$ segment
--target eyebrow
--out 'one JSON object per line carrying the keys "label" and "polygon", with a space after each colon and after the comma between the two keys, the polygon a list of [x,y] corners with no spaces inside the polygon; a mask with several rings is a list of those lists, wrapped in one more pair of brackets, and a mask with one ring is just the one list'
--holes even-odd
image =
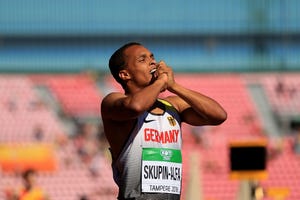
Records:
{"label": "eyebrow", "polygon": [[[138,56],[137,57],[136,59],[143,58],[147,57],[147,55],[148,54],[144,53]],[[151,52],[150,57],[154,57],[154,54],[152,53]]]}

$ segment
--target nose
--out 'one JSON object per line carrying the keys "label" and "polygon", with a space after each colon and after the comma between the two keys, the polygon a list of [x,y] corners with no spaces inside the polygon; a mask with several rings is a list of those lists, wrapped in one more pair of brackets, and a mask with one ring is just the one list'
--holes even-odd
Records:
{"label": "nose", "polygon": [[150,58],[151,60],[150,61],[150,65],[156,65],[156,61],[155,58]]}

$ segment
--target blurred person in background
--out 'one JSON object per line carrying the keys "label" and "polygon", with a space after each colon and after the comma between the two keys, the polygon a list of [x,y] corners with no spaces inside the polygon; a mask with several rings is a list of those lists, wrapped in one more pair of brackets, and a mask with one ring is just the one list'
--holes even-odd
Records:
{"label": "blurred person in background", "polygon": [[20,191],[18,195],[18,200],[49,200],[49,199],[41,188],[36,185],[36,171],[32,169],[28,169],[23,172],[22,177],[23,182],[23,186]]}
{"label": "blurred person in background", "polygon": [[[182,180],[182,165],[181,148],[182,144],[181,129],[181,123],[184,122],[194,126],[213,125],[218,125],[225,121],[227,117],[226,111],[214,100],[198,92],[189,89],[177,83],[174,77],[173,70],[163,60],[157,63],[152,52],[140,44],[135,42],[126,44],[117,50],[111,57],[109,61],[109,67],[114,78],[124,88],[124,93],[117,92],[113,92],[107,95],[103,100],[101,104],[101,113],[104,127],[104,131],[109,143],[112,157],[112,166],[114,179],[119,188],[118,200],[126,199],[139,200],[153,199],[157,200],[180,199]],[[174,94],[163,99],[159,99],[159,95],[166,90]]]}

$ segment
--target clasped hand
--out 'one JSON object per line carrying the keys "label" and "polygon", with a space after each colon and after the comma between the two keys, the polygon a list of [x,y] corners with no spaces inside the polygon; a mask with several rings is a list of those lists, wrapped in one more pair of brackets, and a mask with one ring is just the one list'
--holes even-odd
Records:
{"label": "clasped hand", "polygon": [[160,61],[157,65],[157,72],[156,70],[157,76],[157,80],[161,80],[165,83],[163,87],[162,86],[162,91],[169,90],[173,86],[175,82],[172,68],[166,65],[167,64],[163,61]]}

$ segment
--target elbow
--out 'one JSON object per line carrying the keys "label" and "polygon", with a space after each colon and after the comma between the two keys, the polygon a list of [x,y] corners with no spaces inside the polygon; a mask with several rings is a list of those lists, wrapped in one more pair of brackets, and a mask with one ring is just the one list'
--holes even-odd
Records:
{"label": "elbow", "polygon": [[213,121],[212,125],[219,125],[226,121],[227,119],[227,112],[223,110],[223,111],[219,113],[219,114]]}
{"label": "elbow", "polygon": [[220,116],[219,121],[219,125],[226,121],[227,119],[227,112],[224,110]]}

